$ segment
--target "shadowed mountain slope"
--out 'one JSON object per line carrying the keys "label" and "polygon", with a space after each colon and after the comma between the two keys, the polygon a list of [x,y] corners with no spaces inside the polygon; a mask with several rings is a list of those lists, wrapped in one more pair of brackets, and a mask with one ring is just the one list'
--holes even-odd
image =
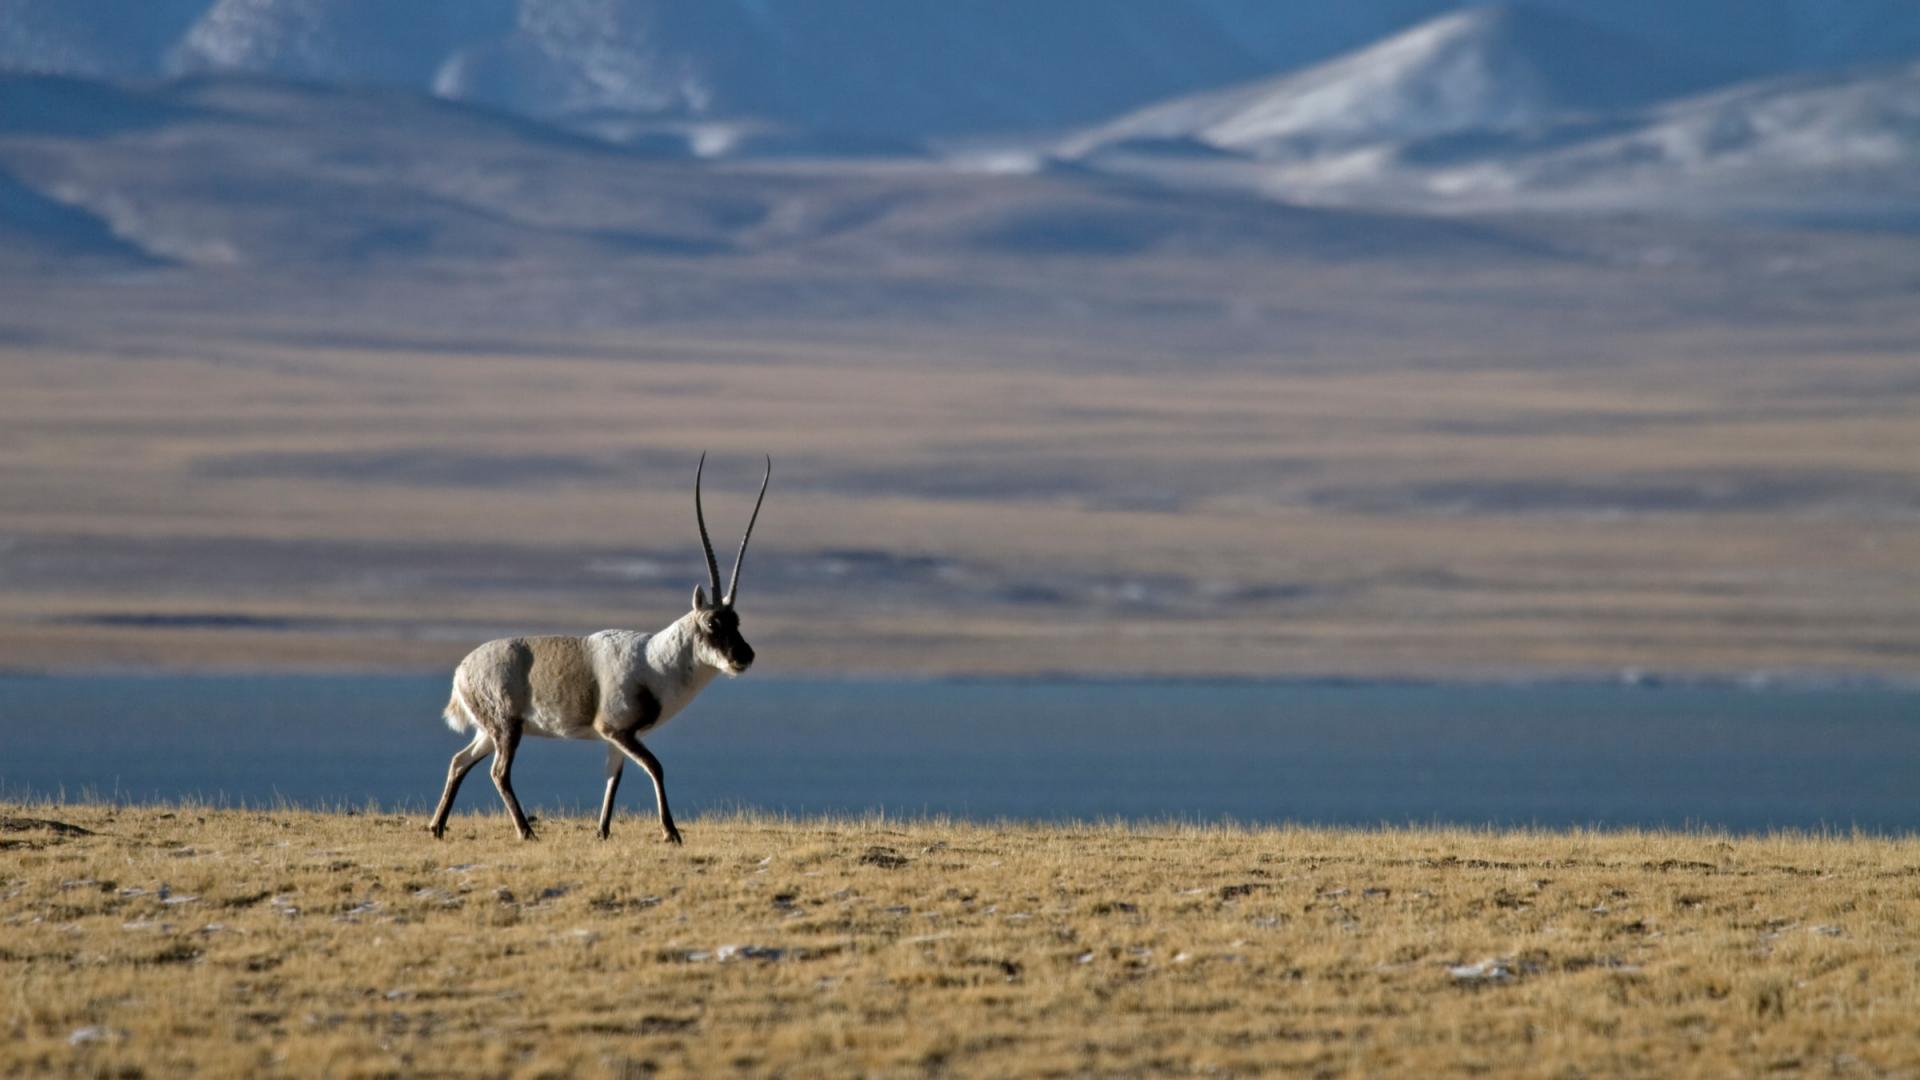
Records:
{"label": "shadowed mountain slope", "polygon": [[32,190],[10,176],[0,173],[0,256],[7,264],[65,267],[71,269],[107,269],[147,265],[158,262],[137,246],[122,241],[102,218]]}
{"label": "shadowed mountain slope", "polygon": [[396,91],[351,90],[248,79],[191,79],[142,94],[50,77],[16,78],[0,87],[0,102],[27,101],[38,122],[0,135],[0,168],[12,168],[22,191],[107,221],[113,234],[157,258],[202,265],[350,265],[361,261],[563,259],[587,265],[644,254],[687,256],[797,252],[944,257],[976,253],[1037,255],[1260,254],[1310,259],[1403,255],[1510,256],[1530,249],[1489,228],[1415,219],[1288,208],[1260,200],[1168,191],[1073,171],[1023,176],[981,176],[934,164],[892,163],[797,167],[670,159],[625,150],[505,115]]}

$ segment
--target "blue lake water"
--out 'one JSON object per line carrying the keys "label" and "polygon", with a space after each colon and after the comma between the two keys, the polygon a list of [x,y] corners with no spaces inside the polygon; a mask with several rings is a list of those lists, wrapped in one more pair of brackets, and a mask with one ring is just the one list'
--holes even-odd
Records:
{"label": "blue lake water", "polygon": [[[1920,693],[1886,689],[1649,688],[1567,685],[1496,687],[1036,681],[801,681],[751,676],[718,684],[648,743],[664,762],[677,817],[724,809],[1035,819],[1169,819],[1374,825],[1414,823],[1714,827],[1746,832],[1782,828],[1920,830]],[[0,796],[90,795],[136,801],[195,799],[232,804],[366,805],[422,811],[437,798],[449,756],[464,743],[438,719],[447,694],[444,676],[0,677]],[[580,812],[598,806],[603,751],[598,745],[528,739],[516,760],[515,785],[527,807]],[[464,787],[458,809],[498,812],[498,801],[482,769]],[[622,814],[652,815],[649,787],[632,769],[621,798]]]}

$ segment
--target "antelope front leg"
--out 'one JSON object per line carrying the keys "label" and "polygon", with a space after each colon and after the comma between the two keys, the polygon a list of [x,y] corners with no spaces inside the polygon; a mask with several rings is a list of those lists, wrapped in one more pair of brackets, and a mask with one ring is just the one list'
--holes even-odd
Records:
{"label": "antelope front leg", "polygon": [[664,784],[664,771],[658,759],[643,745],[635,734],[630,731],[604,731],[603,735],[647,772],[653,783],[662,829],[662,838],[666,841],[677,845],[683,842],[671,816]]}
{"label": "antelope front leg", "polygon": [[615,797],[620,781],[625,757],[618,745],[609,745],[607,752],[606,779],[603,805],[600,813],[598,834],[600,839],[604,840],[608,838]]}

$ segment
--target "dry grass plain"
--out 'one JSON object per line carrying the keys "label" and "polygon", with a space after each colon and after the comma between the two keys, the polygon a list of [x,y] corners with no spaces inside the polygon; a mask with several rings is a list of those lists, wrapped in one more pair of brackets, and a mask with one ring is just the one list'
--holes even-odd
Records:
{"label": "dry grass plain", "polygon": [[451,666],[472,642],[503,633],[659,625],[678,613],[699,570],[687,491],[697,448],[715,448],[710,508],[722,548],[731,545],[764,448],[777,469],[744,592],[749,629],[770,670],[903,673],[1124,673],[1496,677],[1522,672],[1589,675],[1635,668],[1688,673],[1811,672],[1904,675],[1920,667],[1920,383],[1906,351],[1722,355],[1735,345],[1671,338],[1643,358],[1583,363],[1502,357],[1169,367],[1141,351],[1103,370],[1040,359],[1038,338],[1007,360],[948,341],[823,344],[818,326],[783,340],[713,333],[582,339],[497,353],[464,347],[347,346],[167,333],[73,348],[0,343],[0,653],[11,668],[414,669]]}
{"label": "dry grass plain", "polygon": [[[660,846],[644,818],[621,817],[610,843],[593,840],[588,820],[546,819],[537,844],[516,843],[500,814],[456,817],[448,842],[432,842],[418,816],[81,805],[0,807],[0,1073],[12,1076],[174,1076],[1102,1075],[1913,1076],[1920,1062],[1920,839],[1903,838],[1137,826],[1039,826],[735,818],[691,821],[684,849]],[[71,834],[28,819],[55,819],[90,831]]]}

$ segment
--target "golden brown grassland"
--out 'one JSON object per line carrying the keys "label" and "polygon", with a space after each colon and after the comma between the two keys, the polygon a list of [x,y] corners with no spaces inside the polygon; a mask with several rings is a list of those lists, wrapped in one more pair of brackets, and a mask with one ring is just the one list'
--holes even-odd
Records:
{"label": "golden brown grassland", "polygon": [[1919,655],[1920,389],[1909,354],[1764,357],[1691,365],[1664,358],[1528,370],[1503,362],[1120,373],[1008,368],[894,352],[694,338],[627,343],[586,355],[502,355],[148,339],[141,354],[0,347],[0,519],[0,652],[14,668],[449,668],[474,642],[505,633],[658,626],[679,613],[700,568],[687,495],[694,451],[714,446],[709,513],[728,548],[765,448],[778,465],[745,590],[749,633],[773,670],[817,672],[1442,675],[1783,670],[1908,674]]}
{"label": "golden brown grassland", "polygon": [[[434,843],[414,816],[69,805],[0,807],[1,1075],[345,1076],[790,1075],[1454,1075],[1589,1076],[1914,1075],[1920,1062],[1920,841],[1910,838],[1144,826],[1053,826],[708,817],[688,823],[685,848],[659,846],[647,821],[623,817],[606,843],[580,818],[543,820],[539,843],[516,843],[499,814],[455,818],[448,842]],[[92,831],[72,834],[24,819],[56,819]]]}

